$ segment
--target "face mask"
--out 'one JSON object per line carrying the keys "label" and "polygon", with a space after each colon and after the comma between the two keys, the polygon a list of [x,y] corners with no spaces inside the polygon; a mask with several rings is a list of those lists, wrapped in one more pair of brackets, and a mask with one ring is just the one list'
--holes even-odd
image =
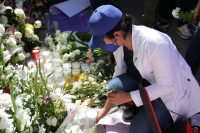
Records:
{"label": "face mask", "polygon": [[102,43],[102,45],[101,45],[104,50],[108,52],[113,52],[115,51],[120,47],[115,45]]}

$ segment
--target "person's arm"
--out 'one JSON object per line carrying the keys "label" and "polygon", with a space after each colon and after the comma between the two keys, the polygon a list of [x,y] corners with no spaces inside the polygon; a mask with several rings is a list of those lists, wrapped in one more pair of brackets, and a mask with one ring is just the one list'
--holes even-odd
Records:
{"label": "person's arm", "polygon": [[[164,43],[170,43],[168,39],[165,42],[165,36],[161,41],[160,37],[156,37],[158,38],[157,41],[152,40],[154,39],[148,41],[146,45],[145,44],[140,52],[145,56],[141,58],[147,58],[148,60],[148,65],[151,66],[152,72],[146,73],[144,73],[148,75],[147,80],[154,80],[153,76],[154,78],[155,76],[155,81],[153,81],[154,83],[146,87],[145,87],[148,92],[149,96],[151,101],[169,94],[172,92],[173,92],[174,86],[174,73],[173,68],[174,70],[172,63],[175,63],[173,62],[172,61],[173,57],[171,57],[172,51],[170,51],[174,48],[170,48],[170,46]],[[139,106],[143,105],[140,95],[139,90],[135,91],[130,92],[132,98],[134,102],[137,106]],[[151,76],[152,74],[152,78],[150,78]],[[143,62],[143,60],[140,61]]]}
{"label": "person's arm", "polygon": [[194,15],[193,15],[195,23],[198,23],[200,20],[200,0],[198,0],[198,2],[195,9],[194,10]]}

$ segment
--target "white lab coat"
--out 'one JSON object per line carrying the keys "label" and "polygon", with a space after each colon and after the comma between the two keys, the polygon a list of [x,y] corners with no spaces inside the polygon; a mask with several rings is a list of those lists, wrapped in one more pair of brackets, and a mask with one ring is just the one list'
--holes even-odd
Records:
{"label": "white lab coat", "polygon": [[[146,87],[151,100],[154,100],[160,97],[168,109],[173,111],[186,117],[189,117],[198,112],[200,112],[200,88],[198,83],[192,73],[190,68],[169,37],[165,34],[150,28],[143,26],[138,26],[132,25],[132,36],[133,56],[133,60],[134,64],[139,71],[142,77],[149,81],[151,85]],[[124,61],[123,45],[114,52],[116,63],[114,76],[116,76],[126,72],[126,65]],[[141,106],[143,104],[138,90],[130,92],[130,93],[133,100],[137,106]],[[179,116],[175,114],[170,112],[174,122]]]}

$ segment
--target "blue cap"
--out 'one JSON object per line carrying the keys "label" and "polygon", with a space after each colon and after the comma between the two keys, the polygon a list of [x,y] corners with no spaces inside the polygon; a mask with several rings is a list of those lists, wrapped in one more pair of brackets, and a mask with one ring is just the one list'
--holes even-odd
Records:
{"label": "blue cap", "polygon": [[[103,41],[105,34],[111,30],[118,24],[122,17],[122,12],[117,8],[111,5],[103,5],[99,7],[94,11],[89,20],[89,27],[93,35],[88,45],[92,48],[97,48],[101,46],[102,46],[103,49],[107,51],[112,52],[118,48],[118,46],[110,45],[112,46],[107,46],[107,44],[103,43]],[[107,49],[104,49],[105,48]]]}

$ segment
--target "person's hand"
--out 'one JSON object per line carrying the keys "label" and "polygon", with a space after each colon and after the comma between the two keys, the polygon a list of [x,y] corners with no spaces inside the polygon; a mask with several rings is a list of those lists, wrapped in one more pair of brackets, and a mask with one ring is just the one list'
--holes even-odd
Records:
{"label": "person's hand", "polygon": [[125,92],[121,90],[117,89],[115,93],[114,94],[113,90],[109,91],[108,93],[108,97],[107,97],[111,104],[112,103],[116,105],[119,105],[127,102],[132,101],[132,99],[130,93],[131,92]]}
{"label": "person's hand", "polygon": [[105,116],[104,113],[104,109],[103,108],[101,109],[96,109],[97,113],[96,121],[96,125],[99,121],[99,120]]}
{"label": "person's hand", "polygon": [[199,0],[197,4],[195,10],[194,8],[194,12],[193,16],[195,24],[197,24],[200,20],[200,0]]}

